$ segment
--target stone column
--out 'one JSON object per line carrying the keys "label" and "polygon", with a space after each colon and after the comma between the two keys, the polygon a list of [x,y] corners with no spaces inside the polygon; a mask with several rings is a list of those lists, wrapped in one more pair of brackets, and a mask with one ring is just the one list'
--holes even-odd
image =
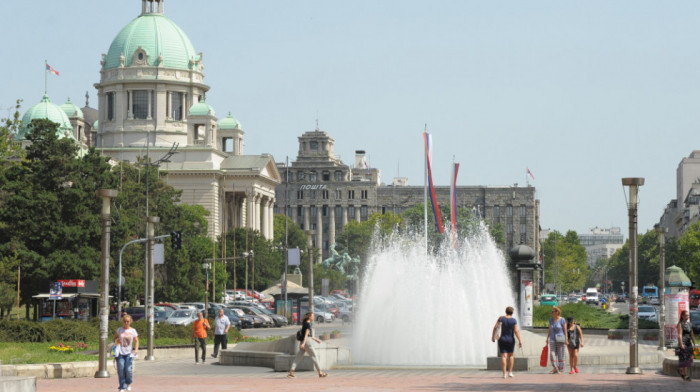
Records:
{"label": "stone column", "polygon": [[320,250],[319,254],[321,254],[323,250],[322,242],[323,234],[323,222],[322,217],[323,207],[324,206],[320,205],[316,207],[317,209],[317,214],[316,219],[317,217],[316,227],[317,225],[316,232],[316,245],[319,250]]}
{"label": "stone column", "polygon": [[343,206],[342,209],[342,226],[344,227],[347,225],[348,221],[348,206]]}
{"label": "stone column", "polygon": [[304,209],[304,229],[305,231],[309,231],[310,229],[310,210],[309,206],[305,206],[301,207]]}
{"label": "stone column", "polygon": [[250,229],[255,230],[255,196],[253,192],[249,191],[246,196],[247,204],[247,222],[246,227]]}
{"label": "stone column", "polygon": [[[270,198],[268,204],[268,234],[267,238],[271,240],[274,238],[274,208],[275,200],[274,198]],[[285,213],[286,215],[286,210]]]}
{"label": "stone column", "polygon": [[361,216],[360,215],[361,211],[361,207],[359,206],[355,206],[355,215],[354,219],[358,222],[362,221],[361,220]]}
{"label": "stone column", "polygon": [[333,245],[335,242],[335,206],[329,206],[329,234],[328,236],[329,246]]}
{"label": "stone column", "polygon": [[262,216],[260,224],[261,224],[261,229],[260,229],[262,237],[268,238],[268,232],[267,234],[269,215],[267,198],[263,198],[261,201],[262,209],[261,214]]}
{"label": "stone column", "polygon": [[261,196],[257,193],[254,198],[255,202],[254,201],[255,208],[254,213],[255,211],[254,218],[255,216],[254,223],[255,225],[254,230],[262,231],[261,230]]}

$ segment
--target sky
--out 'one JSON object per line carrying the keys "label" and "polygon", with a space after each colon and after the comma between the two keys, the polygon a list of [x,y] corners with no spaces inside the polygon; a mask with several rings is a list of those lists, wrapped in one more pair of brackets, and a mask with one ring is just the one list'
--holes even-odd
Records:
{"label": "sky", "polygon": [[[646,182],[640,190],[639,232],[653,229],[668,202],[675,197],[676,167],[696,148],[700,125],[700,1],[443,1],[439,0],[269,1],[212,0],[206,1],[165,0],[165,14],[185,31],[197,52],[203,52],[205,83],[212,87],[206,96],[220,120],[230,112],[244,126],[246,154],[271,153],[277,162],[296,159],[299,135],[318,127],[335,138],[335,152],[346,164],[354,164],[354,150],[367,150],[370,166],[382,170],[382,182],[391,183],[394,176],[408,177],[410,185],[423,185],[423,129],[433,134],[433,177],[436,185],[448,185],[452,159],[461,164],[457,185],[525,186],[527,167],[535,177],[528,182],[536,187],[542,228],[583,233],[594,227],[619,227],[627,234],[628,220],[622,177],[644,177]],[[24,2],[0,1],[0,14],[7,16],[0,25],[5,53],[0,64],[0,118],[7,117],[17,98],[24,99],[22,112],[41,100],[44,90],[44,60],[61,73],[48,79],[48,95],[60,106],[68,97],[82,108],[88,90],[92,107],[97,107],[95,84],[99,81],[100,59],[120,30],[141,13],[141,0],[98,1],[86,0]]]}

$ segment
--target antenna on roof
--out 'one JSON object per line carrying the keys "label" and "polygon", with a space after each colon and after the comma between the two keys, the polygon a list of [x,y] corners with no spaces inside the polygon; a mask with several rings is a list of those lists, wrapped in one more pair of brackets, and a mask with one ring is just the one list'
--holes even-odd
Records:
{"label": "antenna on roof", "polygon": [[317,110],[316,121],[316,129],[314,130],[318,131],[320,130],[319,127],[318,112]]}

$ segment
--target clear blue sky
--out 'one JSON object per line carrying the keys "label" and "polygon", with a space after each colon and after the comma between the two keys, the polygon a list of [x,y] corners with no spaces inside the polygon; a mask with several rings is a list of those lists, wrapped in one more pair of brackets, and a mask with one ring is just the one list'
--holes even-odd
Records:
{"label": "clear blue sky", "polygon": [[[314,129],[317,116],[321,127],[336,139],[336,151],[346,163],[353,164],[355,149],[366,149],[372,166],[381,168],[384,183],[400,173],[414,185],[423,184],[422,132],[426,123],[434,139],[434,175],[436,184],[447,185],[452,157],[462,164],[459,185],[524,185],[526,166],[534,173],[543,228],[584,232],[595,226],[619,226],[627,233],[627,217],[621,177],[646,177],[646,185],[640,190],[640,232],[652,228],[675,193],[675,171],[680,160],[696,148],[700,125],[700,55],[700,1],[364,1],[199,1],[165,0],[165,13],[187,33],[197,51],[204,54],[205,82],[212,87],[206,98],[221,119],[230,111],[244,126],[247,154],[270,153],[279,161],[297,156],[297,136]],[[141,0],[97,1],[73,0],[61,2],[1,1],[4,57],[0,65],[0,118],[18,97],[24,99],[24,110],[40,100],[44,90],[44,59],[62,74],[49,78],[49,95],[60,105],[69,97],[83,107],[85,90],[90,91],[92,107],[97,107],[95,83],[99,81],[100,58],[121,28],[140,14]]]}

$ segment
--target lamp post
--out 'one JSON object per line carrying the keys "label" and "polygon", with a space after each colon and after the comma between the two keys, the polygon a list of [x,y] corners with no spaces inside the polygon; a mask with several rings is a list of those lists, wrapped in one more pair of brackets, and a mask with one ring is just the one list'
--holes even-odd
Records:
{"label": "lamp post", "polygon": [[638,291],[637,250],[637,217],[638,195],[639,186],[644,185],[644,178],[622,178],[622,185],[629,187],[628,211],[629,223],[629,273],[630,277],[629,292],[629,325],[630,347],[630,365],[625,372],[628,374],[641,374],[642,372],[638,365],[638,312],[637,295]]}
{"label": "lamp post", "polygon": [[211,268],[211,264],[206,262],[202,264],[202,266],[206,273],[205,290],[205,304],[204,317],[208,317],[208,307],[209,285],[209,271]]}
{"label": "lamp post", "polygon": [[313,267],[313,263],[312,240],[312,232],[308,230],[303,231],[307,237],[307,246],[309,257],[309,271],[308,275],[309,283],[309,311],[314,312],[314,290]]}
{"label": "lamp post", "polygon": [[109,189],[100,189],[96,191],[96,195],[102,199],[102,207],[101,211],[102,217],[101,260],[101,275],[100,312],[100,333],[99,354],[98,369],[94,376],[96,378],[109,378],[109,373],[106,368],[107,344],[109,305],[109,276],[110,254],[111,209],[111,199],[117,196],[118,191]]}
{"label": "lamp post", "polygon": [[284,314],[285,318],[289,319],[288,310],[287,294],[288,284],[288,276],[287,278],[289,257],[288,254],[288,210],[289,199],[288,188],[289,180],[288,161],[288,157],[286,157],[285,166],[285,201],[284,212],[285,220],[284,224],[285,234],[285,242],[284,246],[285,254],[285,259],[284,280],[282,288],[283,292],[284,308]]}
{"label": "lamp post", "polygon": [[659,343],[658,350],[665,350],[665,284],[665,242],[666,244],[665,236],[669,229],[655,224],[655,230],[658,234],[660,255],[659,268],[660,273],[659,284],[659,298],[660,302],[659,315]]}

